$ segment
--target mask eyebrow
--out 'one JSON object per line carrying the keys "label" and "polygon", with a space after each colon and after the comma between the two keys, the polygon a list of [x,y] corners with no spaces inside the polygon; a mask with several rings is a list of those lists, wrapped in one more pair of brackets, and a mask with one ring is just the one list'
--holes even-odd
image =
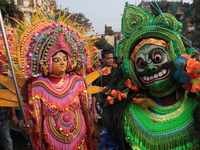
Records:
{"label": "mask eyebrow", "polygon": [[[136,59],[137,57],[141,57],[145,59],[143,60],[150,58],[148,57],[152,55],[152,51],[156,50],[154,49],[159,49],[163,51],[165,51],[165,48],[161,46],[156,45],[152,45],[148,48],[145,48],[145,50],[139,51],[138,52],[136,55]],[[150,54],[147,54],[148,53]]]}
{"label": "mask eyebrow", "polygon": [[144,49],[146,50],[138,51],[136,55],[140,55],[140,53],[143,54],[148,53],[152,50],[156,48],[159,48],[163,50],[164,49],[166,49],[164,47],[156,45],[151,45],[150,47],[146,48]]}
{"label": "mask eyebrow", "polygon": [[67,60],[67,58],[68,57],[64,56],[63,55],[62,60],[65,59]]}
{"label": "mask eyebrow", "polygon": [[60,57],[55,57],[52,59],[60,59]]}
{"label": "mask eyebrow", "polygon": [[139,58],[143,58],[144,61],[146,57],[143,53],[138,55],[137,55],[135,60]]}

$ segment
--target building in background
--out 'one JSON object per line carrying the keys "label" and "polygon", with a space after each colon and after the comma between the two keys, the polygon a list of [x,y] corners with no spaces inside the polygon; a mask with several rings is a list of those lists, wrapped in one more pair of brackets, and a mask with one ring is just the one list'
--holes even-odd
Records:
{"label": "building in background", "polygon": [[137,6],[139,7],[147,9],[151,14],[152,12],[151,5],[149,1],[146,1],[142,0],[140,4]]}
{"label": "building in background", "polygon": [[106,26],[105,24],[105,34],[101,37],[105,38],[106,41],[115,48],[116,48],[116,46],[120,40],[124,39],[124,36],[121,31],[119,32],[115,32],[113,31],[111,26]]}
{"label": "building in background", "polygon": [[[174,2],[168,1],[157,1],[157,5],[159,6],[163,13],[167,13],[171,14],[179,21],[184,22],[184,19],[187,17],[191,18],[190,19],[194,18],[195,14],[195,5],[196,1],[200,1],[200,0],[196,0],[191,4],[187,3],[183,3],[183,1],[172,1]],[[147,9],[151,14],[160,14],[160,12],[159,12],[152,6],[150,2],[146,0],[142,0],[140,4],[138,5],[139,7]],[[193,23],[187,22],[189,23],[183,23],[184,27],[182,35],[186,36],[186,32],[188,33],[195,29],[195,26],[197,26]],[[152,2],[154,5],[156,7],[155,2]]]}
{"label": "building in background", "polygon": [[[185,18],[185,13],[189,6],[189,3],[184,3],[181,1],[179,1],[175,2],[177,1],[172,2],[168,1],[157,1],[157,4],[163,7],[160,7],[163,13],[169,13],[173,15],[178,20],[183,20],[181,19]],[[137,6],[139,7],[147,9],[151,14],[155,14],[158,13],[156,14],[160,13],[152,7],[150,2],[146,0],[147,1],[142,0],[140,4]]]}
{"label": "building in background", "polygon": [[56,1],[54,0],[9,0],[7,1],[13,2],[21,9],[27,14],[31,13],[31,8],[28,6],[33,4],[37,5],[40,5],[46,13],[50,12],[50,4],[54,4],[55,7],[53,8],[57,8]]}

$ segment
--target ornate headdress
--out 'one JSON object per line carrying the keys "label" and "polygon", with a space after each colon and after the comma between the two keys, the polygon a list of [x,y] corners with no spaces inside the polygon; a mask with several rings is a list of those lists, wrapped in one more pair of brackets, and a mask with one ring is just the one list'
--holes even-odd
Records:
{"label": "ornate headdress", "polygon": [[[151,16],[148,10],[130,4],[126,3],[122,20],[122,32],[126,37],[124,40],[120,41],[117,47],[116,56],[121,59],[123,59],[122,65],[122,69],[126,78],[130,78],[132,80],[133,84],[140,88],[146,89],[140,82],[135,73],[135,69],[133,61],[131,60],[137,52],[133,51],[137,51],[140,44],[146,42],[140,42],[144,39],[153,38],[158,40],[160,39],[164,40],[167,44],[167,50],[173,62],[174,62],[177,57],[184,54],[188,54],[192,56],[195,54],[195,50],[192,48],[184,46],[180,33],[182,29],[182,23],[176,20],[176,18],[172,15],[167,13],[161,14],[157,16]],[[173,63],[174,69],[177,70],[177,64]]]}
{"label": "ornate headdress", "polygon": [[46,67],[48,66],[51,71],[51,57],[57,52],[61,50],[67,54],[68,58],[68,70],[72,70],[74,69],[80,71],[81,69],[90,68],[94,61],[91,56],[97,51],[97,48],[93,46],[98,39],[93,36],[87,36],[85,35],[93,29],[86,30],[83,26],[84,24],[77,23],[76,20],[78,16],[73,20],[69,16],[65,18],[65,11],[62,16],[60,8],[59,16],[57,17],[54,15],[53,6],[50,14],[46,15],[46,13],[38,6],[33,6],[32,11],[29,19],[24,13],[23,21],[12,18],[18,24],[18,28],[14,28],[6,27],[13,32],[13,36],[16,42],[13,47],[11,51],[15,65],[18,66],[18,71],[21,76],[28,78],[32,76],[36,77],[40,76]]}

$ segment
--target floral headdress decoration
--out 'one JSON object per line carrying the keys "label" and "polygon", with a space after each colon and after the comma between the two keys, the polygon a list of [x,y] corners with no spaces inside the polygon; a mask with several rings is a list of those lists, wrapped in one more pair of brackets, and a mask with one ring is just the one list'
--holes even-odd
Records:
{"label": "floral headdress decoration", "polygon": [[39,5],[35,6],[35,5],[31,6],[32,12],[29,18],[24,12],[24,16],[22,16],[23,21],[15,18],[11,18],[18,24],[17,28],[6,27],[13,33],[14,38],[17,42],[13,47],[11,52],[14,64],[18,66],[19,73],[22,77],[26,78],[33,77],[37,77],[41,75],[47,67],[51,67],[51,62],[50,58],[57,52],[61,50],[67,53],[68,59],[68,70],[72,70],[74,69],[78,71],[83,70],[89,68],[93,65],[93,60],[91,58],[97,49],[94,48],[94,44],[98,39],[93,37],[96,35],[86,36],[87,33],[92,31],[92,28],[88,30],[82,26],[85,25],[77,22],[78,14],[74,20],[69,16],[65,18],[66,8],[63,15],[61,12],[61,7],[58,18],[55,15],[53,9],[54,5],[51,5],[51,13],[47,14],[41,9]]}

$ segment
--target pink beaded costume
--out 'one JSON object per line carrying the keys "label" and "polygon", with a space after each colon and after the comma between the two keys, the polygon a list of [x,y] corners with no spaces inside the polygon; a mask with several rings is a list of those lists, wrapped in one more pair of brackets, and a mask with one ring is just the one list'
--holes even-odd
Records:
{"label": "pink beaded costume", "polygon": [[[92,30],[83,28],[84,24],[77,23],[75,19],[70,18],[70,16],[61,15],[61,9],[58,17],[54,15],[53,8],[50,14],[46,15],[39,5],[38,7],[33,6],[31,17],[24,16],[23,21],[12,18],[14,20],[19,24],[19,28],[14,28],[6,27],[12,31],[15,41],[12,50],[13,61],[16,67],[15,67],[17,74],[23,78],[25,85],[20,80],[21,93],[25,103],[25,111],[27,120],[33,122],[34,126],[31,135],[36,150],[53,149],[59,150],[88,149],[94,149],[93,137],[94,133],[94,125],[90,113],[90,104],[87,95],[87,86],[82,76],[84,75],[86,69],[91,67],[94,63],[92,56],[97,52],[97,48],[94,47],[94,42],[98,40],[92,36],[86,37],[85,35]],[[53,58],[58,53],[63,53],[67,58],[60,61],[67,61],[67,66],[63,76],[57,77],[53,72]]]}

